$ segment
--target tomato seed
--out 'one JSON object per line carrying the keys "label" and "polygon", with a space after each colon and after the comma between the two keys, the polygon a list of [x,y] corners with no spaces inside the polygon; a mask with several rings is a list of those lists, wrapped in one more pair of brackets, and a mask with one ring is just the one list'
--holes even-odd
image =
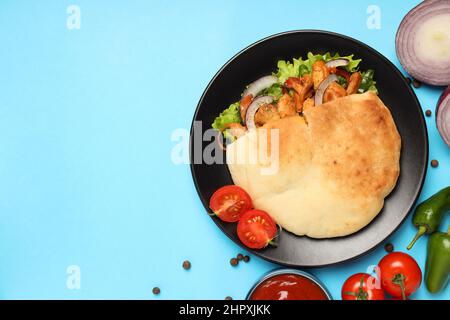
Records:
{"label": "tomato seed", "polygon": [[428,110],[425,111],[425,115],[428,117],[430,117],[432,115],[432,111],[428,109]]}
{"label": "tomato seed", "polygon": [[233,300],[233,298],[229,296],[225,297],[225,300]]}
{"label": "tomato seed", "polygon": [[244,258],[243,254],[239,253],[237,256],[238,261],[242,261]]}
{"label": "tomato seed", "polygon": [[244,256],[243,260],[245,261],[243,262],[247,262],[246,263],[250,261],[250,258],[247,254],[246,256]]}

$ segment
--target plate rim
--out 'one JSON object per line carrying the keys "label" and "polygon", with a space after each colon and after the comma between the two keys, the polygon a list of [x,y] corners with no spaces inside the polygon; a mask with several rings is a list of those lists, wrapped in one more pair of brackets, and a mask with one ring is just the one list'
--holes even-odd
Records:
{"label": "plate rim", "polygon": [[416,188],[413,201],[412,201],[398,225],[380,241],[365,251],[349,258],[342,260],[323,264],[305,265],[282,262],[263,255],[261,251],[252,249],[247,247],[239,241],[237,241],[230,236],[216,218],[210,217],[223,233],[234,243],[248,252],[266,261],[279,265],[291,268],[303,268],[308,269],[321,268],[340,265],[357,259],[367,255],[380,246],[383,242],[394,234],[403,224],[419,198],[425,182],[426,174],[428,170],[429,150],[429,139],[428,130],[422,108],[416,94],[407,81],[406,78],[395,64],[375,49],[359,40],[346,35],[325,30],[313,29],[297,29],[277,33],[267,36],[248,45],[228,59],[214,75],[205,88],[198,102],[191,122],[191,126],[189,138],[189,153],[190,169],[196,191],[199,197],[201,202],[207,213],[210,212],[209,207],[205,204],[210,201],[204,198],[199,188],[199,184],[195,173],[193,157],[193,138],[194,122],[196,119],[201,105],[207,93],[212,85],[222,72],[226,68],[238,57],[258,45],[276,38],[293,34],[299,34],[312,33],[333,36],[354,42],[377,56],[395,72],[402,80],[408,89],[409,92],[415,101],[420,115],[420,120],[424,130],[423,138],[425,143],[424,164],[420,177],[420,184]]}

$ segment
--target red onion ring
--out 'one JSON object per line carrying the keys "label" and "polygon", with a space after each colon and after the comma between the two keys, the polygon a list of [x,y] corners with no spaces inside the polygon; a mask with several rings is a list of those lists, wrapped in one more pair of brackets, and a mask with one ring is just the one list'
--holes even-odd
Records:
{"label": "red onion ring", "polygon": [[410,11],[403,19],[396,34],[396,53],[404,69],[413,77],[425,83],[433,85],[446,85],[450,84],[450,58],[444,64],[425,58],[416,52],[415,45],[417,33],[420,27],[431,18],[446,14],[450,14],[450,1],[429,0],[421,3]]}
{"label": "red onion ring", "polygon": [[438,101],[436,109],[436,122],[438,130],[441,136],[448,146],[450,147],[450,86],[448,86],[446,90],[443,92]]}
{"label": "red onion ring", "polygon": [[339,59],[332,60],[326,63],[325,66],[329,68],[334,68],[343,66],[347,66],[349,64],[349,60],[345,58],[337,58]]}
{"label": "red onion ring", "polygon": [[260,96],[253,100],[253,101],[250,105],[247,110],[246,117],[246,121],[245,121],[248,131],[256,129],[256,125],[254,121],[254,118],[256,113],[260,107],[261,106],[265,104],[269,104],[273,102],[273,97],[269,96]]}
{"label": "red onion ring", "polygon": [[315,94],[314,100],[315,106],[318,106],[322,104],[323,102],[323,97],[325,92],[329,85],[333,82],[337,82],[339,77],[334,74],[330,74],[328,77],[321,82]]}
{"label": "red onion ring", "polygon": [[242,96],[244,97],[251,94],[254,97],[256,97],[258,93],[268,88],[274,84],[278,82],[278,80],[276,76],[272,75],[268,75],[260,78],[249,85],[248,86],[245,90]]}

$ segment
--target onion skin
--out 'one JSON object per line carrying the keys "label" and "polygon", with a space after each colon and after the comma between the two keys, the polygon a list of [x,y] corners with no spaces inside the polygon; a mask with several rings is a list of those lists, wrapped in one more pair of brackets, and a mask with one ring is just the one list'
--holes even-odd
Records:
{"label": "onion skin", "polygon": [[328,77],[321,82],[315,94],[314,101],[315,102],[315,106],[318,106],[322,104],[323,102],[323,97],[325,92],[329,85],[333,82],[337,82],[339,77],[334,74],[330,74]]}
{"label": "onion skin", "polygon": [[261,105],[268,104],[273,102],[273,97],[269,96],[260,96],[253,100],[253,101],[247,110],[245,122],[248,130],[252,130],[256,129],[256,127],[254,119],[255,115]]}
{"label": "onion skin", "polygon": [[414,44],[417,31],[420,26],[430,17],[445,14],[450,14],[450,1],[428,0],[421,3],[410,11],[403,19],[398,29],[396,36],[396,53],[399,60],[405,70],[413,77],[427,84],[440,86],[450,84],[450,59],[445,66],[444,64],[422,59],[415,53]]}
{"label": "onion skin", "polygon": [[436,114],[439,108],[439,106],[441,103],[446,97],[446,96],[450,94],[450,84],[444,91],[441,95],[438,100],[436,112]]}
{"label": "onion skin", "polygon": [[267,75],[269,76],[264,76],[256,80],[249,85],[247,87],[243,92],[241,101],[240,106],[240,111],[241,119],[246,119],[246,113],[248,108],[255,97],[262,91],[268,88],[279,81],[274,75]]}
{"label": "onion skin", "polygon": [[242,96],[244,97],[248,95],[253,95],[251,96],[255,97],[262,91],[268,88],[274,84],[278,82],[278,78],[272,75],[267,75],[269,76],[264,76],[253,82],[246,88]]}
{"label": "onion skin", "polygon": [[450,86],[448,86],[444,92],[443,92],[438,101],[435,114],[436,114],[436,124],[439,132],[442,138],[450,148],[450,122],[445,120],[450,119]]}
{"label": "onion skin", "polygon": [[334,68],[338,67],[347,66],[349,64],[349,60],[344,58],[337,58],[339,59],[332,60],[326,63],[325,66],[329,68]]}

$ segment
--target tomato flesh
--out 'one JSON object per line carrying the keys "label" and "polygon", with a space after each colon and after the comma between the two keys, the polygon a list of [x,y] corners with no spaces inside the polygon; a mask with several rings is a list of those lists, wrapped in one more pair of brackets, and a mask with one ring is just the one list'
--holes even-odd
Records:
{"label": "tomato flesh", "polygon": [[239,220],[237,228],[237,233],[240,240],[248,247],[254,249],[261,249],[267,246],[272,239],[276,236],[277,232],[277,226],[273,219],[265,211],[259,210],[250,210],[242,215],[242,216]]}
{"label": "tomato flesh", "polygon": [[228,185],[218,189],[212,196],[210,200],[210,207],[213,212],[222,220],[226,222],[235,222],[239,220],[242,215],[249,210],[253,208],[253,205],[250,197],[246,191],[238,186],[234,185]]}

